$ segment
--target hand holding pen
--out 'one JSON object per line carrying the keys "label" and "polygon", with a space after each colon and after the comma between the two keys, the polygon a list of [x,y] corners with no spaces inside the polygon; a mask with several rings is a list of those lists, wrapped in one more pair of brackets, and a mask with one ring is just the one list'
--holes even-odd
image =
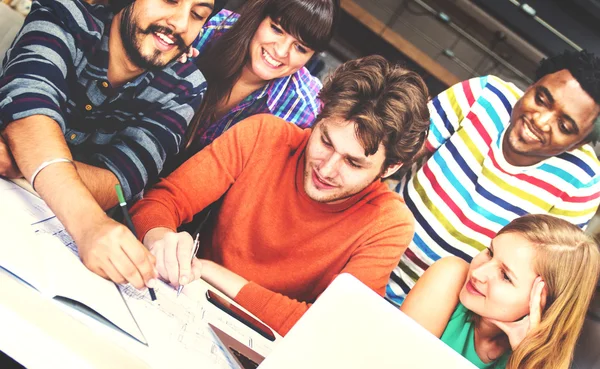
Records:
{"label": "hand holding pen", "polygon": [[[121,187],[118,183],[115,187],[120,207],[122,211],[124,221],[131,233],[137,238],[136,232],[132,222],[127,208],[127,204],[125,200]],[[157,300],[154,288],[149,286],[148,290],[152,301]],[[151,283],[154,284],[154,282]]]}

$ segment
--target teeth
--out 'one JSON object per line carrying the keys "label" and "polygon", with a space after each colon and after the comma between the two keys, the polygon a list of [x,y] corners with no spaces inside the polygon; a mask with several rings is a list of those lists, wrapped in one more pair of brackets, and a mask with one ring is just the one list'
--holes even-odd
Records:
{"label": "teeth", "polygon": [[527,125],[524,125],[524,133],[529,137],[532,139],[539,141],[541,140],[529,129]]}
{"label": "teeth", "polygon": [[161,33],[156,33],[157,36],[163,41],[169,45],[174,44],[174,41],[172,39],[165,35]]}
{"label": "teeth", "polygon": [[282,63],[275,60],[264,50],[263,51],[263,55],[265,59],[268,63],[274,67],[277,67],[281,65]]}

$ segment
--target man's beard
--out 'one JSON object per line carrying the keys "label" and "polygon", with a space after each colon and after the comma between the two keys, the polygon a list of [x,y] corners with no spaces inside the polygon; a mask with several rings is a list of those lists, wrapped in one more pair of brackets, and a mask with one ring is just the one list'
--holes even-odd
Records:
{"label": "man's beard", "polygon": [[[171,29],[153,24],[149,25],[147,29],[143,30],[139,27],[137,21],[133,18],[132,9],[135,3],[133,3],[123,9],[123,11],[120,22],[120,34],[125,52],[132,63],[143,69],[162,69],[172,61],[176,59],[187,50],[188,46],[184,42],[179,34],[174,34]],[[162,33],[173,37],[176,46],[180,52],[173,59],[166,61],[161,61],[161,51],[155,50],[153,55],[148,56],[142,55],[140,42],[138,38],[138,34],[143,35],[151,35],[154,33]]]}

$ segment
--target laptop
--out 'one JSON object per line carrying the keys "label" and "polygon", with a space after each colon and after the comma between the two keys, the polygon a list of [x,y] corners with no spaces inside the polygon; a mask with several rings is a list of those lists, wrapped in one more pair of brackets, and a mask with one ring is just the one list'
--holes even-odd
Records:
{"label": "laptop", "polygon": [[217,342],[225,354],[229,362],[231,368],[236,369],[256,369],[264,359],[264,357],[253,350],[210,323],[208,323],[209,327],[212,331],[218,342]]}
{"label": "laptop", "polygon": [[450,368],[471,369],[476,367],[394,306],[350,274],[340,274],[328,287],[311,307],[265,359],[258,369],[287,369],[326,368],[363,369],[367,368],[390,369],[406,368],[415,369]]}

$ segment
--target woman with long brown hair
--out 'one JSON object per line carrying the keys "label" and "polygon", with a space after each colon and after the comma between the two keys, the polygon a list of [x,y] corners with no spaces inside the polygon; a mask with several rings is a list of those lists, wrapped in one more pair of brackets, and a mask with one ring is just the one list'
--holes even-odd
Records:
{"label": "woman with long brown hair", "polygon": [[196,63],[206,78],[208,87],[201,106],[191,123],[186,138],[185,146],[188,156],[201,149],[229,128],[248,116],[261,113],[270,113],[301,127],[308,127],[313,124],[320,107],[317,96],[322,84],[303,67],[315,53],[325,49],[331,38],[339,10],[339,0],[248,0],[241,6],[239,15],[226,10],[221,11],[205,25],[204,31],[194,45],[201,53]]}
{"label": "woman with long brown hair", "polygon": [[464,260],[452,256],[441,259],[432,265],[417,282],[401,306],[401,310],[480,368],[536,369],[540,368],[569,369],[577,338],[582,328],[586,312],[594,293],[600,270],[600,254],[596,242],[576,226],[564,220],[547,215],[527,215],[514,220],[500,230],[488,248],[475,257],[469,266]]}

